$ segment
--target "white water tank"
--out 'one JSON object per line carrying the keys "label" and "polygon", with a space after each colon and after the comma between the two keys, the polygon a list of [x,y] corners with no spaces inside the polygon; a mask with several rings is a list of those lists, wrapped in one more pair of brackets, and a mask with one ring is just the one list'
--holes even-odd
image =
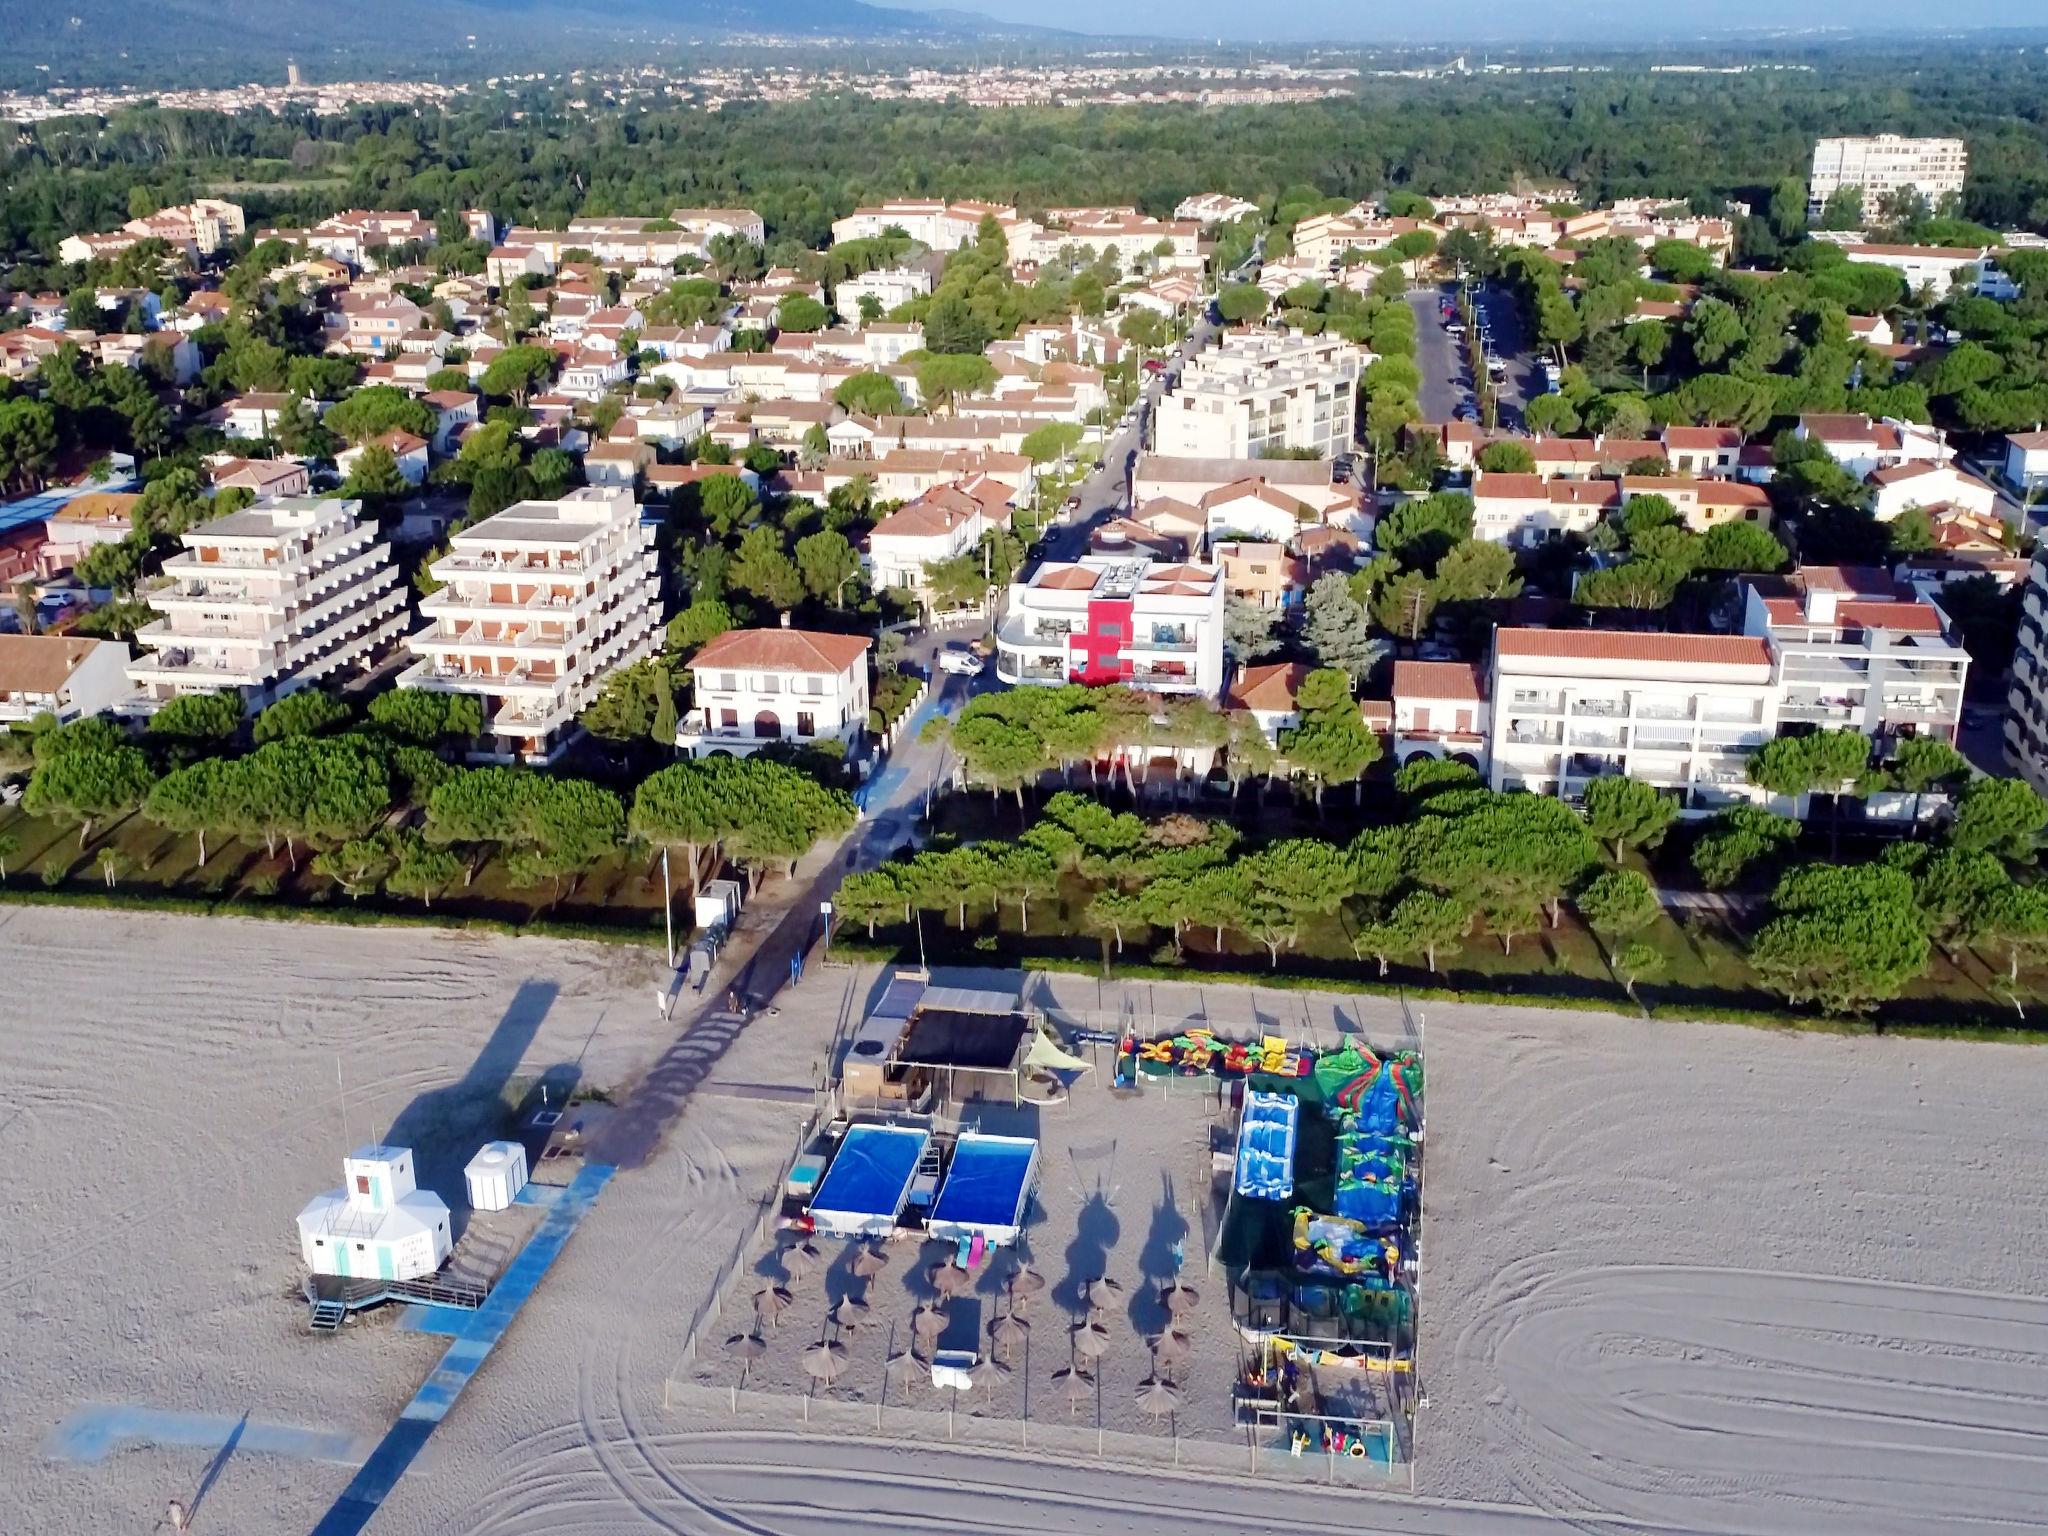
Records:
{"label": "white water tank", "polygon": [[529,1179],[525,1150],[521,1143],[501,1140],[485,1143],[465,1167],[465,1175],[469,1204],[475,1210],[496,1211],[508,1208]]}

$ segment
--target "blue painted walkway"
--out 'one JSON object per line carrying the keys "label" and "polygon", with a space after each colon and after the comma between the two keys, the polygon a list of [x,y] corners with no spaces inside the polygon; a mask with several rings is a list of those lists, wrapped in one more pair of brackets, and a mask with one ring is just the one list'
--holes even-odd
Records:
{"label": "blue painted walkway", "polygon": [[905,761],[910,746],[917,741],[919,734],[931,719],[947,712],[940,696],[946,691],[942,684],[935,684],[925,703],[912,715],[898,740],[901,744],[881,770],[856,792],[856,802],[864,814],[871,810],[888,806],[907,777],[909,764]]}
{"label": "blue painted walkway", "polygon": [[370,1455],[352,1481],[314,1529],[313,1536],[359,1536],[516,1317],[616,1170],[608,1165],[590,1165],[581,1170],[549,1210],[532,1237],[509,1266],[484,1303],[456,1335],[440,1363]]}
{"label": "blue painted walkway", "polygon": [[69,1415],[54,1429],[45,1450],[48,1456],[92,1464],[127,1446],[179,1447],[217,1452],[232,1442],[237,1453],[250,1452],[350,1466],[362,1466],[376,1444],[372,1437],[219,1415],[179,1412],[126,1405],[86,1404]]}

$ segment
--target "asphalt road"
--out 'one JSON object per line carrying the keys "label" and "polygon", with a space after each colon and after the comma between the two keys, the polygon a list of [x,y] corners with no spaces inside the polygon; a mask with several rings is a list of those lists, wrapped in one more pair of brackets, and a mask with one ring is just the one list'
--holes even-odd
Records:
{"label": "asphalt road", "polygon": [[[1410,291],[1408,302],[1417,319],[1417,363],[1422,376],[1419,400],[1427,420],[1437,422],[1453,420],[1458,403],[1473,396],[1473,383],[1463,338],[1447,335],[1440,317],[1440,299],[1456,291],[1453,283]],[[1491,327],[1495,351],[1509,362],[1506,376],[1495,386],[1499,407],[1498,425],[1505,429],[1520,429],[1524,403],[1542,391],[1538,357],[1533,349],[1533,339],[1526,334],[1519,308],[1506,291],[1484,284],[1475,293],[1475,305]]]}

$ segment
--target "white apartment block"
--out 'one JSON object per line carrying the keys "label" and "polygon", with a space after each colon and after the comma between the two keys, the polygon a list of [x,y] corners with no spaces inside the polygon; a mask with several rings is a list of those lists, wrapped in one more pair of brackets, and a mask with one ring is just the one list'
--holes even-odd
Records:
{"label": "white apartment block", "polygon": [[1167,457],[1251,459],[1280,449],[1308,449],[1327,459],[1348,451],[1354,438],[1358,378],[1369,354],[1338,337],[1235,332],[1186,363],[1177,386],[1160,398],[1153,417],[1154,452]]}
{"label": "white apartment block", "polygon": [[833,305],[846,324],[857,328],[861,326],[861,299],[871,297],[879,304],[884,315],[932,291],[932,274],[922,266],[876,269],[842,280],[834,290]]}
{"label": "white apartment block", "polygon": [[1859,731],[1876,741],[1881,752],[1903,737],[1930,736],[1953,743],[1957,736],[1969,658],[1940,607],[1878,568],[1804,567],[1782,577],[1754,577],[1745,586],[1742,631],[1768,640],[1779,659],[1780,721],[1784,724]]}
{"label": "white apartment block", "polygon": [[914,593],[921,603],[928,599],[927,566],[975,550],[989,530],[1009,528],[1011,490],[1005,483],[974,475],[952,485],[939,486],[882,517],[869,534],[865,556],[872,586],[878,591],[891,589]]}
{"label": "white apartment block", "polygon": [[867,636],[768,628],[727,632],[706,644],[689,663],[693,681],[692,708],[678,729],[677,748],[699,757],[720,753],[744,756],[775,740],[808,744],[834,740],[852,749],[866,728],[870,701],[867,654],[872,642]]}
{"label": "white apartment block", "polygon": [[1089,556],[1076,563],[1042,563],[1027,580],[1011,585],[996,631],[998,678],[1011,684],[1119,683],[1149,691],[1218,697],[1224,685],[1223,649],[1226,590],[1219,570],[1212,566],[1151,561],[1141,558]]}
{"label": "white apartment block", "polygon": [[184,551],[165,560],[161,584],[146,591],[147,602],[164,616],[138,629],[135,640],[147,651],[128,666],[127,677],[138,693],[123,706],[147,714],[179,695],[236,689],[252,709],[360,663],[404,631],[406,599],[389,546],[378,539],[375,522],[363,522],[359,501],[296,497],[266,500],[197,526],[182,536]]}
{"label": "white apartment block", "polygon": [[2048,628],[2048,544],[2038,548],[2032,561],[2023,598],[2018,647],[2013,662],[2003,730],[2007,763],[2037,789],[2048,794],[2048,640],[2043,637]]}
{"label": "white apartment block", "polygon": [[975,239],[983,217],[992,215],[1007,228],[1018,221],[1015,207],[968,201],[950,202],[939,200],[893,200],[885,203],[856,209],[853,213],[832,223],[833,242],[877,238],[894,228],[933,251],[953,251]]}
{"label": "white apartment block", "polygon": [[1522,789],[1578,801],[1591,778],[1622,773],[1673,794],[1684,812],[1707,814],[1739,799],[1760,798],[1748,784],[1748,757],[1777,733],[1777,699],[1771,643],[1765,638],[1505,628],[1496,631],[1489,681],[1488,776],[1496,790]]}
{"label": "white apartment block", "polygon": [[642,522],[631,489],[584,487],[554,501],[523,501],[452,536],[447,553],[429,567],[440,588],[419,603],[426,624],[406,639],[417,660],[399,679],[399,685],[477,694],[487,717],[477,756],[545,762],[557,755],[574,734],[576,715],[595,697],[606,673],[647,657],[657,644],[660,608],[654,525]]}
{"label": "white apartment block", "polygon": [[1967,152],[1964,140],[1952,138],[1913,138],[1884,134],[1871,137],[1822,138],[1816,142],[1809,180],[1809,216],[1818,216],[1832,193],[1848,185],[1862,188],[1864,216],[1874,216],[1884,195],[1902,188],[1914,188],[1933,206],[1945,196],[1962,192],[1967,166]]}
{"label": "white apartment block", "polygon": [[1259,205],[1225,193],[1196,194],[1183,199],[1173,210],[1174,220],[1196,222],[1206,229],[1260,214]]}

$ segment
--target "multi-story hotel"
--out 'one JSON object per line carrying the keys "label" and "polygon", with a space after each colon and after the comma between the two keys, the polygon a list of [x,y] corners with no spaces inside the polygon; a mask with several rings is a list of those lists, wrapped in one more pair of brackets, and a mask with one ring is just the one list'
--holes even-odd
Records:
{"label": "multi-story hotel", "polygon": [[1326,459],[1348,451],[1354,435],[1357,385],[1365,353],[1340,338],[1250,333],[1230,336],[1187,363],[1177,386],[1159,400],[1153,426],[1154,450],[1164,457],[1258,459],[1278,449],[1309,450]]}
{"label": "multi-story hotel", "polygon": [[1594,777],[1621,773],[1670,791],[1688,811],[1708,812],[1739,798],[1757,798],[1747,782],[1747,757],[1777,732],[1777,716],[1772,649],[1764,638],[1503,628],[1496,633],[1490,680],[1489,782],[1495,789],[1524,789],[1576,800]]}
{"label": "multi-story hotel", "polygon": [[400,686],[467,692],[481,697],[486,717],[477,755],[507,760],[549,761],[572,739],[577,714],[594,698],[606,673],[646,657],[655,648],[660,612],[654,525],[642,523],[631,489],[585,487],[554,501],[523,501],[452,536],[448,553],[432,563],[430,573],[442,586],[420,602],[425,625],[406,638],[418,660],[398,679]]}
{"label": "multi-story hotel", "polygon": [[1223,634],[1226,593],[1220,572],[1212,566],[1155,562],[1142,558],[1089,556],[1076,563],[1042,563],[1027,580],[1011,586],[996,633],[998,678],[1011,684],[1120,683],[1161,693],[1196,693],[1215,698],[1224,687]]}
{"label": "multi-story hotel", "polygon": [[1969,658],[1942,609],[1879,568],[1803,567],[1783,577],[1753,577],[1746,585],[1742,629],[1748,635],[1768,639],[1779,660],[1779,721],[1785,725],[1854,730],[1871,737],[1882,755],[1905,736],[1933,736],[1953,743],[1958,731]]}
{"label": "multi-story hotel", "polygon": [[388,545],[379,540],[374,522],[363,522],[359,501],[294,497],[263,501],[195,527],[183,536],[184,551],[165,560],[161,582],[146,593],[149,604],[164,616],[138,629],[135,640],[148,651],[129,665],[126,675],[138,691],[127,706],[147,714],[179,695],[236,689],[252,709],[359,663],[404,631],[406,598]]}
{"label": "multi-story hotel", "polygon": [[2033,557],[2023,598],[2017,647],[2013,661],[2004,730],[2007,762],[2038,790],[2048,793],[2048,637],[2048,544],[2041,545]]}
{"label": "multi-story hotel", "polygon": [[1862,190],[1864,217],[1874,216],[1885,193],[1912,187],[1932,205],[1948,194],[1961,194],[1967,169],[1967,152],[1964,140],[1953,138],[1910,138],[1885,134],[1872,137],[1822,138],[1815,145],[1809,182],[1809,216],[1817,218],[1833,192],[1850,185]]}

